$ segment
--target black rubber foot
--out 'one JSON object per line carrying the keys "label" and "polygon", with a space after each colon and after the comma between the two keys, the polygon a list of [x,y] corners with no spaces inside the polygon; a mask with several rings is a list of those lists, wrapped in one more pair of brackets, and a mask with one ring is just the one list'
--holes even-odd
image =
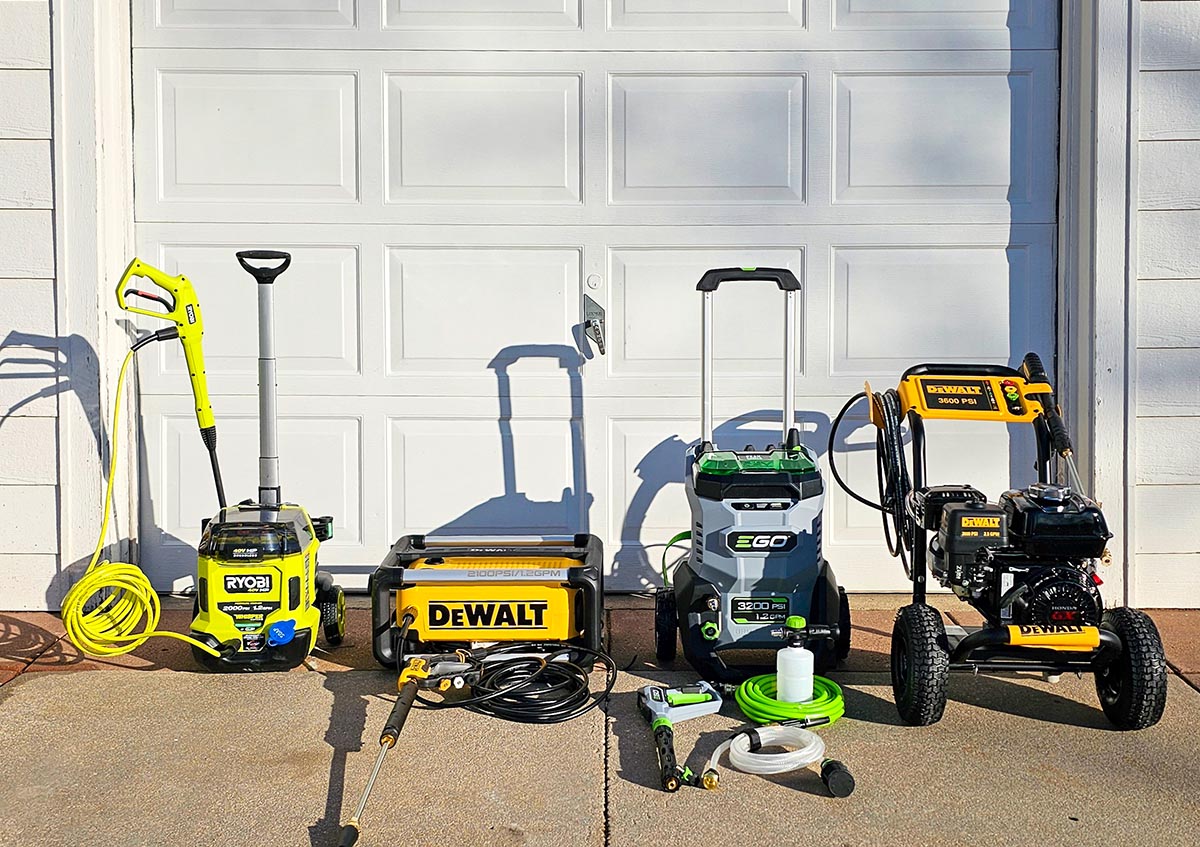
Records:
{"label": "black rubber foot", "polygon": [[842,798],[850,796],[853,792],[855,787],[855,781],[853,776],[846,766],[840,761],[829,759],[822,763],[820,776],[827,788],[834,797]]}

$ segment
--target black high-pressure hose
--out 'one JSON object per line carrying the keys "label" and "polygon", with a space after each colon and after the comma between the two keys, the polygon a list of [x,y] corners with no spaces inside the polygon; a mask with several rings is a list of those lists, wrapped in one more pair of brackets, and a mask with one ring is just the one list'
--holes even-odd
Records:
{"label": "black high-pressure hose", "polygon": [[[851,489],[838,471],[835,460],[835,442],[842,421],[851,408],[859,401],[867,398],[866,392],[859,392],[846,403],[836,417],[831,428],[828,444],[829,463],[833,476],[842,489],[855,500],[882,513],[883,530],[890,554],[901,559],[907,574],[910,568],[906,552],[910,548],[912,536],[912,519],[907,513],[906,502],[912,489],[903,437],[903,412],[898,392],[893,388],[880,393],[873,393],[871,400],[880,408],[883,425],[876,433],[876,456],[879,503],[873,502]],[[912,457],[923,471],[925,464],[925,455]]]}
{"label": "black high-pressure hose", "polygon": [[[515,644],[486,649],[483,654],[469,659],[479,670],[479,679],[470,686],[473,696],[463,699],[431,700],[418,695],[417,700],[429,709],[462,708],[514,722],[532,724],[554,724],[574,719],[598,707],[607,699],[616,681],[617,669],[614,661],[605,653],[578,646],[555,644]],[[603,690],[593,695],[589,687],[589,674],[594,663],[604,664],[607,680]]]}

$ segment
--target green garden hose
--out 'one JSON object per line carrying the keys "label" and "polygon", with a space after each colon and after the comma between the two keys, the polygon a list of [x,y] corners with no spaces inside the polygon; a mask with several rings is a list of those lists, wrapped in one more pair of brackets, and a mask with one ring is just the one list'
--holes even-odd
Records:
{"label": "green garden hose", "polygon": [[813,699],[802,703],[789,703],[776,700],[776,674],[766,674],[753,677],[742,683],[735,692],[735,698],[743,714],[752,721],[761,724],[816,718],[828,718],[829,725],[835,722],[846,712],[842,690],[835,682],[820,676],[813,676]]}

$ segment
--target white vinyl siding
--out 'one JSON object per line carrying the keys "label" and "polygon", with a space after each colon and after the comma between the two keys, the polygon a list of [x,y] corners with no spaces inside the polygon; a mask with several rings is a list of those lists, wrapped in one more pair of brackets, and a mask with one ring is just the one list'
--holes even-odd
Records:
{"label": "white vinyl siding", "polygon": [[1137,302],[1136,329],[1136,462],[1131,520],[1134,534],[1133,599],[1140,606],[1200,606],[1200,399],[1200,217],[1200,2],[1189,0],[1154,1],[1141,3],[1141,69],[1139,74]]}
{"label": "white vinyl siding", "polygon": [[51,152],[50,11],[46,0],[5,0],[0,3],[0,517],[0,610],[55,608],[64,589],[59,573],[57,438],[58,403],[71,401],[70,386],[60,383],[60,351],[56,325]]}

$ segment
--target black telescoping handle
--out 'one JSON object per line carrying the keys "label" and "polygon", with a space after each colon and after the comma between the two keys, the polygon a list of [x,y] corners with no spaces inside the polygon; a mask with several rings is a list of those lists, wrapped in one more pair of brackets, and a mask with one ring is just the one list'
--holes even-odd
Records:
{"label": "black telescoping handle", "polygon": [[[291,254],[282,251],[268,250],[246,250],[235,253],[241,267],[255,277],[260,284],[270,284],[289,267],[291,260]],[[263,261],[278,261],[279,265],[269,266],[259,266],[251,264],[248,260]]]}
{"label": "black telescoping handle", "polygon": [[417,694],[417,683],[410,680],[400,687],[398,696],[381,733],[380,744],[394,745],[409,715]]}
{"label": "black telescoping handle", "polygon": [[[1043,415],[1048,428],[1053,449],[1060,454],[1073,452],[1068,430],[1061,415],[1055,395],[1051,392],[1034,395],[1043,408]],[[1020,369],[1023,377],[1030,383],[1050,383],[1049,379],[1038,354],[1029,351],[1025,356]]]}
{"label": "black telescoping handle", "polygon": [[664,790],[670,792],[678,791],[680,787],[680,781],[677,772],[677,765],[673,743],[673,731],[671,726],[667,724],[660,724],[654,728],[654,737],[660,770],[661,785]]}
{"label": "black telescoping handle", "polygon": [[715,292],[722,282],[739,281],[765,281],[774,282],[781,291],[801,291],[801,285],[792,271],[784,268],[761,268],[724,268],[707,270],[697,285],[697,290],[703,292]]}

